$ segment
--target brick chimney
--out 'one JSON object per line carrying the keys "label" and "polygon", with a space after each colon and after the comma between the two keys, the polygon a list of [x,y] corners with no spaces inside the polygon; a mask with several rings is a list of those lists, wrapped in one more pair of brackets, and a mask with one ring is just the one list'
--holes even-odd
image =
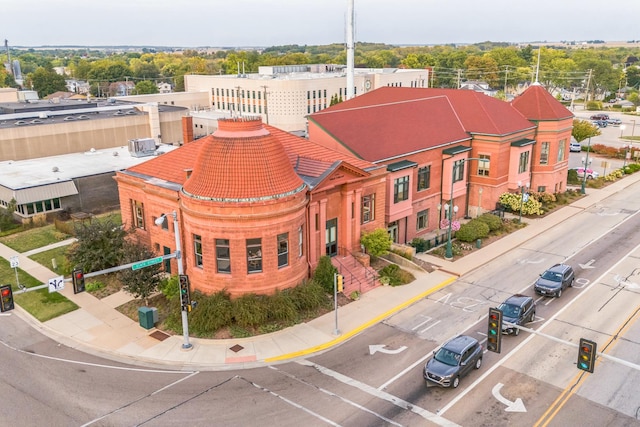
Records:
{"label": "brick chimney", "polygon": [[193,123],[193,118],[190,116],[189,116],[182,117],[183,143],[184,144],[186,144],[193,141],[194,140]]}

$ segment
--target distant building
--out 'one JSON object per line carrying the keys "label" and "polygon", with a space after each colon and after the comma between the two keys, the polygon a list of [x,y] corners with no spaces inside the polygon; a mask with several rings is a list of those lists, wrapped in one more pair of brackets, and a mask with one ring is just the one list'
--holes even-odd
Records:
{"label": "distant building", "polygon": [[158,89],[158,93],[163,94],[170,93],[174,90],[172,90],[172,85],[166,82],[160,82],[155,84]]}
{"label": "distant building", "polygon": [[[265,123],[287,131],[306,131],[306,116],[328,108],[332,102],[339,102],[346,99],[346,69],[345,65],[325,64],[309,64],[260,67],[258,73],[246,74],[241,69],[235,75],[185,75],[185,90],[189,92],[208,92],[210,99],[209,108],[217,111],[230,113],[236,117],[245,116],[260,116]],[[360,95],[381,87],[399,87],[428,88],[430,69],[402,69],[398,68],[368,69],[356,68],[354,77],[355,95]]]}
{"label": "distant building", "polygon": [[51,213],[65,209],[73,211],[79,209],[91,211],[117,206],[118,202],[116,186],[112,178],[115,171],[126,168],[145,160],[126,161],[131,155],[125,153],[129,140],[152,137],[158,147],[179,145],[183,143],[182,118],[188,114],[185,108],[147,103],[135,103],[112,100],[97,102],[55,96],[49,100],[27,100],[30,102],[15,102],[16,97],[23,91],[0,91],[0,99],[13,97],[14,101],[0,103],[0,201],[0,206],[7,207],[13,198],[18,202],[17,216],[25,218],[41,213]]}

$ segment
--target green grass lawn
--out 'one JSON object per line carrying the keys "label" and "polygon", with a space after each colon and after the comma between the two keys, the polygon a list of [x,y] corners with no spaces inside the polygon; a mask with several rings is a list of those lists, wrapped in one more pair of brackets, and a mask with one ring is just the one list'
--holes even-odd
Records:
{"label": "green grass lawn", "polygon": [[11,284],[14,294],[15,303],[19,305],[37,319],[42,322],[49,320],[79,308],[76,304],[57,292],[49,293],[48,289],[26,292],[22,292],[18,287],[17,283],[29,288],[41,285],[42,283],[27,273],[18,268],[18,282],[16,282],[16,269],[11,268],[9,261],[0,258],[0,277],[3,277],[3,284]]}
{"label": "green grass lawn", "polygon": [[21,253],[38,248],[70,238],[71,236],[57,230],[54,225],[46,225],[46,226],[28,229],[19,233],[1,237],[0,242],[13,249]]}
{"label": "green grass lawn", "polygon": [[[28,257],[31,259],[40,264],[61,275],[67,276],[71,274],[71,269],[68,265],[65,254],[69,247],[70,246],[65,246],[56,248],[34,254]],[[53,267],[52,259],[55,259],[55,261],[57,268]]]}

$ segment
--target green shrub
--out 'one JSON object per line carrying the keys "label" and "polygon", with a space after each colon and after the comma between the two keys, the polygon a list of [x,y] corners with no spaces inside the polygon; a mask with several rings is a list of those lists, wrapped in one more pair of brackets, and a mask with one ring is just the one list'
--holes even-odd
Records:
{"label": "green shrub", "polygon": [[409,244],[416,249],[416,252],[419,253],[425,252],[428,248],[428,244],[426,240],[422,238],[418,237],[415,237]]}
{"label": "green shrub", "polygon": [[523,215],[542,215],[544,212],[542,208],[542,203],[533,197],[529,197],[527,201],[522,205],[522,195],[519,193],[504,193],[499,197],[499,202],[505,207],[509,209],[513,212],[522,212]]}
{"label": "green shrub", "polygon": [[199,292],[193,292],[192,299],[198,303],[196,309],[192,310],[189,316],[189,325],[194,334],[209,336],[219,329],[226,326],[230,325],[233,317],[232,304],[228,292],[224,291],[220,291],[210,295],[205,295]]}
{"label": "green shrub", "polygon": [[485,223],[489,228],[489,232],[493,232],[501,230],[503,228],[503,224],[502,220],[499,216],[488,213],[484,213],[476,219]]}
{"label": "green shrub", "polygon": [[457,240],[464,242],[472,242],[479,238],[483,238],[488,236],[490,231],[489,225],[486,223],[478,219],[474,219],[462,225],[458,231],[457,231],[455,236]]}
{"label": "green shrub", "polygon": [[105,287],[105,283],[98,281],[91,281],[86,284],[85,289],[87,291],[91,293],[99,290]]}
{"label": "green shrub", "polygon": [[235,321],[238,326],[245,328],[253,328],[258,326],[267,322],[268,318],[267,305],[263,296],[259,296],[255,294],[251,293],[250,294],[246,294],[232,301],[232,307]]}
{"label": "green shrub", "polygon": [[298,320],[298,313],[296,305],[288,292],[279,290],[265,300],[268,320],[282,322],[290,324]]}
{"label": "green shrub", "polygon": [[338,271],[336,267],[332,265],[330,256],[322,256],[319,260],[318,264],[314,272],[313,278],[316,282],[320,284],[326,292],[333,293],[334,283],[334,275],[338,273]]}
{"label": "green shrub", "polygon": [[297,310],[302,311],[306,311],[315,310],[327,306],[330,301],[325,291],[321,285],[314,280],[306,280],[297,286],[287,290],[296,306]]}
{"label": "green shrub", "polygon": [[159,288],[161,292],[168,300],[172,300],[178,296],[179,294],[178,276],[176,275],[168,278],[162,279],[160,283]]}
{"label": "green shrub", "polygon": [[381,282],[388,282],[388,284],[392,286],[396,286],[402,284],[399,275],[400,267],[395,264],[389,264],[380,270],[379,274],[381,278]]}
{"label": "green shrub", "polygon": [[406,284],[412,282],[416,278],[411,274],[401,269],[398,265],[394,264],[390,264],[379,270],[380,282],[385,283],[391,286],[397,286]]}
{"label": "green shrub", "polygon": [[389,250],[391,246],[392,241],[387,230],[383,228],[379,228],[369,233],[363,233],[361,237],[361,243],[365,248],[370,255],[374,256],[378,256],[386,254]]}

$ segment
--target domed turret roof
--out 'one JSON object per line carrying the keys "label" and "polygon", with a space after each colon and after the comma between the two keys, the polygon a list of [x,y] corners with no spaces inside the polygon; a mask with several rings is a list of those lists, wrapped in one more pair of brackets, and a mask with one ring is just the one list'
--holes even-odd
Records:
{"label": "domed turret roof", "polygon": [[264,201],[285,197],[304,190],[305,184],[295,172],[281,143],[265,129],[260,118],[245,118],[219,119],[218,128],[212,135],[207,136],[199,151],[191,174],[184,184],[182,191],[188,197],[215,201],[238,202]]}

